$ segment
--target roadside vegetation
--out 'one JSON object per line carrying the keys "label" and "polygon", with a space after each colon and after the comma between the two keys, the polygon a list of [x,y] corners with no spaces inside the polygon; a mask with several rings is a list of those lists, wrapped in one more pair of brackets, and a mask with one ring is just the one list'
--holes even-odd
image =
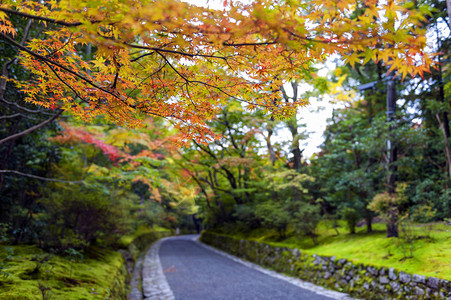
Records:
{"label": "roadside vegetation", "polygon": [[339,221],[334,229],[326,222],[320,222],[315,231],[316,237],[315,242],[307,236],[298,236],[289,225],[285,237],[281,238],[277,231],[261,228],[250,231],[237,228],[229,231],[225,229],[215,229],[210,231],[236,238],[267,243],[273,245],[299,249],[304,253],[330,256],[334,256],[338,259],[345,258],[352,262],[381,267],[393,268],[412,274],[417,274],[451,280],[451,263],[449,259],[451,255],[451,250],[449,246],[451,241],[451,226],[444,223],[414,224],[409,224],[408,235],[401,234],[399,238],[386,238],[385,224],[379,223],[374,224],[373,232],[368,233],[364,227],[356,227],[356,234],[350,234],[344,221]]}

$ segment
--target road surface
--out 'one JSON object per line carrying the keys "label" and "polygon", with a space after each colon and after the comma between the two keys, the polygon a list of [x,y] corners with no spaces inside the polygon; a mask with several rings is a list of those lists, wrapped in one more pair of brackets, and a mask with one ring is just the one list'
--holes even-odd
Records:
{"label": "road surface", "polygon": [[[270,300],[281,299],[285,300],[294,299],[317,300],[348,299],[345,294],[329,291],[319,287],[305,289],[288,281],[264,273],[257,267],[250,267],[214,250],[195,241],[196,235],[174,237],[163,240],[159,246],[159,258],[164,276],[175,299],[180,300],[208,300],[212,299],[231,300],[247,299]],[[147,299],[168,299],[161,296]]]}

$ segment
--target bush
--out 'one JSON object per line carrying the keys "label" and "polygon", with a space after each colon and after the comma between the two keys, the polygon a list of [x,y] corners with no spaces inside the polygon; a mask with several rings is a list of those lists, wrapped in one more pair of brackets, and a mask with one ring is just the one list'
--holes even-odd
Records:
{"label": "bush", "polygon": [[295,203],[297,207],[293,211],[293,218],[292,218],[294,230],[298,233],[310,236],[313,240],[316,245],[315,235],[314,232],[321,218],[320,215],[320,209],[319,205],[312,205],[304,202]]}
{"label": "bush", "polygon": [[286,229],[291,220],[290,221],[290,216],[286,209],[286,207],[283,203],[270,201],[266,201],[256,206],[255,214],[262,219],[262,224],[267,227],[274,229],[278,232],[280,237],[284,237]]}
{"label": "bush", "polygon": [[70,248],[77,249],[82,249],[93,243],[108,245],[113,243],[125,229],[125,220],[128,209],[125,209],[124,204],[113,194],[105,189],[94,186],[89,186],[84,185],[67,185],[59,186],[55,185],[39,203],[42,205],[45,211],[37,217],[42,224],[42,230],[39,234],[40,245],[46,248],[54,248],[58,253]]}
{"label": "bush", "polygon": [[359,214],[358,213],[354,208],[346,207],[341,210],[341,212],[342,218],[345,220],[349,231],[352,234],[356,233],[355,232],[356,225],[360,218]]}
{"label": "bush", "polygon": [[254,205],[250,204],[244,204],[240,205],[236,205],[235,207],[235,211],[233,215],[237,220],[237,224],[250,230],[255,229],[261,226],[261,222],[260,218],[256,215],[256,209]]}

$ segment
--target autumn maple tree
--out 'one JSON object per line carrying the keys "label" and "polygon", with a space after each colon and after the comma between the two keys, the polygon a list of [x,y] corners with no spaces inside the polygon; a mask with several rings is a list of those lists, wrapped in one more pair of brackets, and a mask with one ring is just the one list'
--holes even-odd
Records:
{"label": "autumn maple tree", "polygon": [[[367,62],[371,60],[386,64],[393,73],[401,76],[423,74],[433,63],[433,56],[426,52],[426,36],[422,25],[429,10],[425,7],[415,8],[411,1],[390,0],[384,3],[375,0],[255,1],[249,4],[225,1],[223,10],[216,10],[173,0],[64,0],[60,1],[4,0],[0,5],[0,40],[20,50],[20,63],[33,74],[26,82],[3,76],[2,80],[13,81],[26,96],[26,100],[46,108],[69,112],[87,121],[101,115],[118,124],[133,127],[140,126],[145,115],[159,116],[170,120],[184,135],[181,139],[208,140],[215,135],[207,129],[205,121],[214,117],[217,111],[232,99],[240,101],[250,110],[259,108],[276,117],[290,116],[298,106],[306,104],[306,99],[289,102],[283,101],[280,89],[284,82],[310,77],[312,65],[322,62],[331,54],[338,54],[351,64]],[[29,19],[31,26],[42,26],[40,33],[23,43],[19,38],[25,34],[16,31],[12,17]]]}

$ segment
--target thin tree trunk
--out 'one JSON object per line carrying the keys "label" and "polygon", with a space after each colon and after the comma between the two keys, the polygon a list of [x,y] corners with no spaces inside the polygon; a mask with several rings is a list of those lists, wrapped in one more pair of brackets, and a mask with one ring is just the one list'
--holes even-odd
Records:
{"label": "thin tree trunk", "polygon": [[270,161],[273,166],[275,165],[276,158],[276,154],[272,145],[271,141],[271,137],[273,133],[273,129],[268,126],[267,131],[268,129],[268,136],[266,136],[264,137],[266,142]]}
{"label": "thin tree trunk", "polygon": [[369,209],[365,209],[365,211],[366,215],[365,215],[367,231],[368,233],[372,232],[372,220],[371,211]]}
{"label": "thin tree trunk", "polygon": [[451,180],[451,151],[448,139],[448,136],[446,131],[446,127],[444,123],[440,118],[439,114],[437,114],[435,115],[438,121],[444,137],[445,151],[446,156],[448,173],[448,176]]}
{"label": "thin tree trunk", "polygon": [[[450,133],[448,114],[445,110],[442,113],[442,120],[440,117],[439,112],[435,115],[442,131],[444,140],[445,148],[445,152],[447,164],[448,175],[451,180],[451,152],[449,143]],[[438,71],[438,78],[439,88],[438,101],[445,104],[444,85],[442,73],[441,58],[439,54],[438,59],[439,64]],[[440,52],[441,47],[439,31],[437,24],[436,23],[436,28],[437,40],[439,41],[438,45],[438,49]],[[449,16],[451,17],[451,0],[447,0],[447,4],[448,12]],[[451,25],[451,19],[449,21]]]}
{"label": "thin tree trunk", "polygon": [[[299,140],[298,125],[296,111],[294,116],[286,122],[292,136],[292,140],[291,151],[293,155],[293,165],[294,163],[293,169],[297,170],[301,170],[302,152],[300,149]],[[293,91],[293,96],[292,101],[294,102],[298,100],[298,83],[294,81],[291,84]],[[280,89],[282,93],[285,102],[290,102],[290,98],[287,94],[283,86]]]}
{"label": "thin tree trunk", "polygon": [[446,0],[447,5],[448,17],[449,26],[451,27],[451,0]]}

